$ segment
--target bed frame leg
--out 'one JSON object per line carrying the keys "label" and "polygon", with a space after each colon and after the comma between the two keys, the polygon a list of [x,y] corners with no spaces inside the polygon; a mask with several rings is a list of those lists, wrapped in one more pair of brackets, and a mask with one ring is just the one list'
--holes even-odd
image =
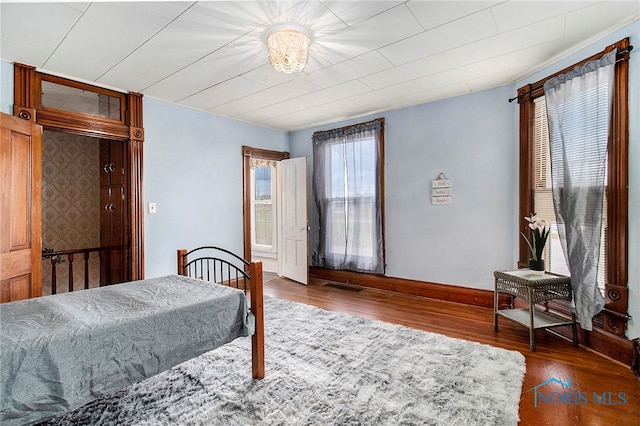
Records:
{"label": "bed frame leg", "polygon": [[187,250],[185,249],[178,249],[177,252],[177,274],[180,275],[185,275],[186,277],[186,274],[184,270],[185,260],[185,255],[187,254]]}
{"label": "bed frame leg", "polygon": [[252,337],[252,375],[254,379],[263,379],[265,375],[264,344],[264,324],[263,289],[262,262],[251,262],[249,267],[250,269],[251,291],[251,310],[255,316],[255,332]]}

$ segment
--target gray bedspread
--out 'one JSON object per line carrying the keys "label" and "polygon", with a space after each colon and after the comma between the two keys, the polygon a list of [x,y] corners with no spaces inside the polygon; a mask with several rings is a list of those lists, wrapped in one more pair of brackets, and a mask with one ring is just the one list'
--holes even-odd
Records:
{"label": "gray bedspread", "polygon": [[249,311],[243,291],[176,275],[163,277],[8,303],[0,305],[0,424],[30,424],[78,407],[98,397],[112,393],[132,383],[142,380],[231,341],[237,337],[252,335],[254,328],[254,317]]}

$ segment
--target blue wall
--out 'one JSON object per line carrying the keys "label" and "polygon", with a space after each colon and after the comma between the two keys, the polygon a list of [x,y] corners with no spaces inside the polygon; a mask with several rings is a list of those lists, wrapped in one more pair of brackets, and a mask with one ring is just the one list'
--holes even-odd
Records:
{"label": "blue wall", "polygon": [[[493,270],[513,268],[513,207],[517,202],[517,180],[513,179],[513,156],[519,145],[513,139],[512,105],[506,101],[512,94],[511,86],[448,99],[290,134],[290,150],[293,157],[308,156],[310,171],[313,167],[311,137],[313,131],[339,127],[383,116],[385,120],[385,231],[388,276],[487,289],[493,289]],[[432,205],[430,184],[442,171],[452,182],[452,205]],[[310,217],[315,213],[310,203]]]}
{"label": "blue wall", "polygon": [[14,90],[13,81],[13,64],[0,60],[0,112],[7,114],[12,115],[13,95]]}
{"label": "blue wall", "polygon": [[[215,244],[241,254],[243,250],[243,225],[242,146],[247,145],[252,147],[284,151],[289,147],[286,133],[244,123],[145,97],[143,106],[145,135],[144,151],[145,247],[146,278],[176,273],[176,248],[190,249],[203,245]],[[150,201],[157,203],[157,213],[149,215],[147,205]]]}

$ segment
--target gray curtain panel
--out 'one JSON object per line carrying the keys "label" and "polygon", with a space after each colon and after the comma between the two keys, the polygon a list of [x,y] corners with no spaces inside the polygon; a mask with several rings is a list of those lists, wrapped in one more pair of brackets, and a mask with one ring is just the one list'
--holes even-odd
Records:
{"label": "gray curtain panel", "polygon": [[314,232],[311,237],[313,265],[334,269],[345,269],[363,272],[384,273],[381,204],[380,159],[380,140],[381,124],[378,119],[364,124],[313,134],[313,194],[316,210]]}
{"label": "gray curtain panel", "polygon": [[604,299],[597,284],[598,266],[601,244],[604,188],[606,180],[606,166],[616,50],[597,60],[592,61],[547,81],[544,86],[550,137],[552,190],[559,235],[566,260],[569,267],[574,295],[573,303],[578,321],[583,329],[592,331],[592,318],[604,308]]}

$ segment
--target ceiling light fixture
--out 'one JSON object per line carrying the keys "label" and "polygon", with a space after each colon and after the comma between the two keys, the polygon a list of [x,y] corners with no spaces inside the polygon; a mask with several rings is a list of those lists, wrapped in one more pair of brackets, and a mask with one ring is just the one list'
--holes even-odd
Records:
{"label": "ceiling light fixture", "polygon": [[308,51],[311,41],[309,36],[303,28],[295,25],[280,25],[272,29],[267,33],[266,42],[269,54],[269,59],[274,68],[278,71],[286,73],[290,73],[302,71],[306,64],[308,59]]}

